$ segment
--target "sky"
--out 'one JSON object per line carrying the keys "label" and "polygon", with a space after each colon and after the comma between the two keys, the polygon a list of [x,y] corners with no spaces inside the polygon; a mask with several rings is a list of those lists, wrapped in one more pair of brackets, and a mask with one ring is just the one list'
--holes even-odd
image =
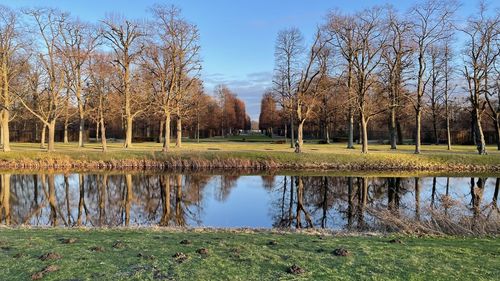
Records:
{"label": "sky", "polygon": [[[68,12],[86,21],[96,22],[104,18],[106,14],[116,13],[132,19],[143,19],[149,17],[147,9],[155,3],[173,4],[181,8],[184,18],[198,26],[201,39],[201,55],[203,62],[203,69],[201,74],[207,93],[212,94],[216,85],[224,83],[246,103],[248,113],[253,120],[258,120],[260,107],[260,99],[265,90],[271,86],[272,72],[274,65],[274,43],[278,31],[290,27],[296,27],[301,30],[306,40],[312,38],[317,25],[322,23],[329,10],[336,9],[346,12],[355,12],[372,6],[389,4],[401,11],[405,11],[415,2],[410,0],[260,0],[174,0],[170,1],[152,0],[137,0],[133,1],[119,0],[0,0],[1,4],[13,7],[55,7]],[[474,11],[476,0],[464,0],[458,14],[464,18]]]}

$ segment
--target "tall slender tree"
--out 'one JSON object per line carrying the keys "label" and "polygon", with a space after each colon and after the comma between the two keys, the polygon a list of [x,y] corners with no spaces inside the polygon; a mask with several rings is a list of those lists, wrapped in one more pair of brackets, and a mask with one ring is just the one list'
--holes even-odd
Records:
{"label": "tall slender tree", "polygon": [[412,40],[415,46],[415,50],[417,62],[416,64],[417,78],[416,92],[413,104],[415,111],[416,132],[415,137],[415,153],[418,154],[421,152],[421,123],[422,111],[424,104],[423,98],[425,91],[425,74],[427,65],[425,58],[429,48],[435,43],[446,39],[450,37],[452,28],[451,23],[452,17],[458,6],[455,1],[433,0],[427,0],[418,3],[412,8],[409,15],[413,20],[413,29]]}
{"label": "tall slender tree", "polygon": [[144,108],[133,110],[133,92],[131,88],[131,78],[132,64],[136,62],[144,49],[144,45],[140,43],[140,38],[144,36],[145,34],[141,26],[136,22],[121,18],[109,18],[103,21],[104,27],[102,31],[103,37],[108,40],[115,54],[113,62],[120,74],[120,84],[117,88],[123,97],[125,125],[125,135],[124,148],[130,148],[132,145],[133,121],[136,116],[144,111]]}

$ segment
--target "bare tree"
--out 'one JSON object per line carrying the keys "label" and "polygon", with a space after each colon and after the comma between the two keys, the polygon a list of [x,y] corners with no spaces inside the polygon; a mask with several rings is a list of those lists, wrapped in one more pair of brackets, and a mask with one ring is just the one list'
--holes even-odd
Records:
{"label": "bare tree", "polygon": [[[500,13],[497,12],[495,16],[493,16],[488,19],[490,27],[486,35],[486,39],[483,60],[483,64],[485,68],[485,77],[484,81],[485,95],[484,95],[488,105],[488,109],[487,114],[493,122],[495,127],[497,143],[497,149],[500,150],[500,74]],[[483,8],[481,9],[485,9],[484,5],[482,2]]]}
{"label": "bare tree", "polygon": [[63,39],[62,45],[59,47],[67,63],[69,80],[71,83],[68,87],[76,97],[79,121],[78,147],[83,147],[84,143],[83,136],[85,127],[86,103],[85,97],[82,93],[82,87],[85,80],[83,73],[84,64],[88,61],[91,54],[97,45],[99,36],[91,26],[78,20],[73,19],[61,23],[61,35]]}
{"label": "bare tree", "polygon": [[113,90],[112,86],[111,86],[116,78],[114,74],[113,67],[109,63],[110,58],[105,54],[94,53],[88,61],[89,69],[88,97],[93,108],[93,114],[90,115],[98,125],[96,132],[96,136],[100,130],[100,136],[103,153],[107,151],[106,126],[106,115],[109,119],[109,111],[110,104],[109,97]]}
{"label": "bare tree", "polygon": [[385,46],[386,40],[386,33],[384,32],[382,22],[383,10],[379,8],[375,8],[365,11],[356,16],[357,19],[356,24],[354,40],[355,44],[355,51],[353,59],[354,75],[356,83],[355,87],[356,95],[356,105],[360,115],[362,135],[362,153],[368,153],[368,136],[367,125],[371,118],[388,110],[383,105],[371,106],[368,102],[369,96],[378,95],[377,89],[374,89],[379,81],[376,73],[381,64],[382,58],[381,53]]}
{"label": "bare tree", "polygon": [[438,126],[440,115],[442,95],[441,86],[444,74],[442,71],[444,65],[443,54],[444,49],[437,45],[429,46],[428,58],[430,66],[429,69],[429,74],[426,83],[430,87],[425,87],[429,89],[427,94],[429,99],[432,123],[433,134],[434,138],[434,142],[437,146],[439,143],[439,131]]}
{"label": "bare tree", "polygon": [[[48,151],[51,152],[55,150],[55,128],[56,122],[64,110],[64,105],[68,97],[63,92],[64,84],[64,68],[62,55],[57,47],[61,40],[61,35],[60,24],[67,20],[67,15],[54,9],[39,8],[24,11],[34,20],[34,25],[37,30],[37,35],[41,37],[41,49],[36,53],[36,58],[41,66],[42,71],[41,75],[42,81],[37,78],[36,81],[42,83],[41,87],[42,91],[37,96],[37,101],[31,104],[27,102],[29,97],[22,97],[19,99],[23,106],[43,123],[48,129],[49,136],[48,147]],[[38,84],[35,88],[40,87]]]}
{"label": "bare tree", "polygon": [[482,1],[480,4],[478,17],[470,17],[467,21],[467,26],[461,31],[467,36],[467,43],[464,56],[464,69],[463,74],[467,82],[467,86],[474,125],[475,138],[478,154],[486,154],[486,145],[482,125],[481,123],[483,114],[486,108],[487,103],[486,99],[492,94],[489,78],[493,73],[494,68],[497,58],[500,54],[500,50],[498,41],[500,36],[499,21],[499,15],[489,18],[486,14],[486,7]]}
{"label": "bare tree", "polygon": [[445,110],[446,129],[447,141],[447,149],[450,150],[452,149],[451,131],[450,120],[450,98],[453,92],[454,88],[450,84],[451,77],[453,77],[453,71],[450,65],[452,61],[452,56],[450,40],[446,41],[444,46],[443,61],[444,67],[443,65],[444,75],[444,87],[443,94]]}
{"label": "bare tree", "polygon": [[0,5],[0,121],[2,151],[6,152],[11,150],[10,147],[10,134],[9,123],[12,116],[13,104],[14,98],[12,94],[11,82],[20,75],[20,71],[22,70],[23,60],[18,56],[23,46],[19,23],[18,14],[7,7]]}
{"label": "bare tree", "polygon": [[113,61],[114,65],[119,69],[121,84],[118,88],[124,99],[124,114],[126,125],[124,148],[130,148],[132,145],[133,121],[136,116],[144,111],[144,107],[133,111],[132,104],[133,103],[131,85],[131,66],[138,58],[142,52],[144,46],[139,43],[139,39],[145,35],[138,23],[130,21],[126,19],[112,19],[110,18],[103,21],[105,28],[102,33],[104,38],[108,40],[115,53],[115,57]]}
{"label": "bare tree", "polygon": [[290,147],[294,148],[295,132],[294,124],[295,116],[293,105],[294,92],[299,82],[300,72],[299,68],[301,56],[304,50],[302,33],[296,28],[283,29],[278,33],[275,45],[275,65],[273,81],[273,92],[276,96],[275,98],[281,105],[281,106],[287,114],[289,119],[291,139]]}
{"label": "bare tree", "polygon": [[319,94],[316,87],[319,85],[318,81],[321,76],[326,74],[326,68],[329,55],[329,50],[326,46],[327,42],[323,37],[319,29],[315,35],[313,44],[312,44],[299,78],[297,87],[296,87],[292,98],[296,115],[298,125],[297,132],[297,143],[296,152],[298,153],[302,152],[303,142],[303,129],[305,121],[310,117],[317,105]]}
{"label": "bare tree", "polygon": [[339,50],[339,52],[346,63],[345,67],[346,69],[346,78],[347,98],[346,96],[348,110],[347,123],[348,142],[346,147],[349,149],[354,149],[354,121],[355,107],[354,100],[355,102],[354,91],[354,68],[353,63],[356,50],[354,45],[355,27],[355,22],[354,17],[343,15],[336,13],[331,13],[328,17],[327,29],[328,29],[334,39],[331,41],[335,48]]}
{"label": "bare tree", "polygon": [[417,81],[416,98],[414,102],[414,107],[416,114],[416,125],[415,148],[415,153],[419,154],[421,150],[421,119],[423,104],[423,98],[425,91],[425,77],[426,65],[425,56],[430,46],[439,41],[444,40],[450,37],[451,23],[451,18],[458,5],[452,0],[448,1],[440,0],[427,0],[417,4],[411,9],[409,16],[414,19],[413,26],[413,30],[412,39],[415,45],[415,50],[417,58]]}
{"label": "bare tree", "polygon": [[489,116],[494,122],[496,132],[497,144],[497,149],[500,150],[500,68],[495,64],[496,74],[493,80],[495,81],[492,88],[491,93],[485,96],[490,110]]}
{"label": "bare tree", "polygon": [[154,36],[151,36],[150,48],[146,53],[145,65],[156,81],[152,84],[156,94],[155,104],[157,104],[163,113],[165,119],[164,123],[165,127],[165,137],[162,150],[166,153],[169,149],[170,139],[170,126],[172,113],[175,112],[177,118],[176,122],[177,130],[176,146],[181,148],[182,142],[182,118],[188,108],[187,104],[190,103],[189,90],[198,76],[201,69],[201,62],[199,56],[199,35],[197,27],[181,18],[181,10],[174,6],[156,5],[151,8],[154,19],[151,24],[151,28],[154,32]]}
{"label": "bare tree", "polygon": [[395,11],[389,9],[388,20],[388,26],[387,30],[388,34],[388,41],[386,46],[382,51],[383,63],[386,70],[386,87],[389,94],[389,103],[390,113],[389,128],[391,149],[397,149],[397,143],[398,135],[397,131],[398,113],[404,99],[402,91],[406,80],[404,76],[405,72],[410,67],[412,51],[409,38],[412,26],[410,22],[397,15]]}

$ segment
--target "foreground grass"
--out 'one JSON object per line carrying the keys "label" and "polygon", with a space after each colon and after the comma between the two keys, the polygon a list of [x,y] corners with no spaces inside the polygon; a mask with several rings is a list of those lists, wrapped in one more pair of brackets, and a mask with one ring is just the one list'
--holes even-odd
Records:
{"label": "foreground grass", "polygon": [[434,170],[438,168],[445,170],[460,170],[467,171],[471,166],[487,168],[478,170],[500,170],[500,151],[495,150],[494,146],[488,146],[489,155],[477,155],[474,146],[454,146],[453,151],[448,151],[445,146],[428,145],[422,147],[422,153],[418,155],[413,154],[414,147],[410,145],[400,145],[397,150],[390,150],[390,146],[377,144],[370,145],[370,153],[365,155],[360,153],[359,148],[353,150],[346,149],[344,143],[324,144],[306,143],[302,154],[297,154],[286,144],[277,144],[267,139],[261,137],[247,142],[234,138],[226,140],[212,139],[201,143],[187,142],[180,148],[172,147],[171,152],[166,154],[161,152],[161,144],[155,143],[137,143],[130,149],[124,150],[121,143],[109,143],[109,152],[101,153],[99,143],[88,143],[84,148],[78,149],[76,143],[63,144],[56,143],[56,153],[47,153],[35,143],[13,143],[11,152],[0,154],[0,160],[13,163],[35,161],[60,164],[81,162],[144,161],[156,161],[160,162],[177,161],[202,161],[224,162],[238,166],[238,160],[244,166],[253,163],[264,163],[281,168],[294,168],[293,165],[300,166],[315,167],[319,169],[334,165],[338,168],[348,170],[379,168],[383,170],[399,168],[421,170]]}
{"label": "foreground grass", "polygon": [[[44,274],[43,280],[368,280],[497,280],[500,275],[500,241],[496,238],[420,238],[400,237],[403,243],[389,243],[390,237],[343,237],[297,234],[249,233],[233,233],[226,231],[201,231],[117,230],[49,229],[0,229],[0,280],[29,280],[33,274],[50,265],[57,265],[57,271]],[[42,261],[38,257],[49,252],[60,254],[61,259]],[[306,271],[298,276],[286,271],[295,263]],[[343,247],[351,253],[346,257],[334,256],[332,250]],[[188,257],[184,262],[177,261],[172,256],[180,251]],[[73,244],[63,244],[60,239],[76,238]],[[207,248],[208,254],[196,253],[199,248]],[[112,247],[117,241],[121,241],[122,247]],[[180,244],[186,238],[191,244]],[[92,247],[103,247],[97,251],[92,251]]]}

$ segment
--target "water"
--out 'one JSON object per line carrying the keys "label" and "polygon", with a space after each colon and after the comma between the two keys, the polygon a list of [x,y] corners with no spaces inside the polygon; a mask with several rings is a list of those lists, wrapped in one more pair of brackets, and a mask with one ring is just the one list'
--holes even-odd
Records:
{"label": "water", "polygon": [[374,230],[387,229],[387,222],[382,223],[373,212],[383,212],[401,219],[427,220],[435,213],[460,221],[466,218],[499,221],[499,213],[496,201],[499,193],[500,178],[433,177],[415,178],[398,178],[318,176],[248,175],[216,175],[203,173],[181,174],[76,174],[4,174],[0,174],[0,224],[43,226],[142,226],[241,227],[266,228],[279,227],[313,227],[340,230]]}

